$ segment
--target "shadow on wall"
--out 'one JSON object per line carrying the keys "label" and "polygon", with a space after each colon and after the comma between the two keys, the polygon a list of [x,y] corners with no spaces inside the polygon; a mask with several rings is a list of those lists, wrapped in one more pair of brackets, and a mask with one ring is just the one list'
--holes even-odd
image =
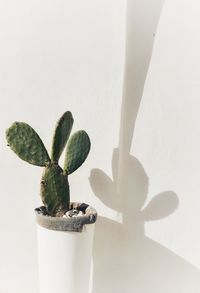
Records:
{"label": "shadow on wall", "polygon": [[149,1],[143,0],[127,0],[127,38],[126,63],[124,83],[124,91],[121,115],[121,124],[119,144],[119,148],[113,150],[112,166],[113,178],[109,178],[102,170],[96,169],[91,170],[90,183],[92,188],[97,197],[107,206],[122,213],[124,223],[120,224],[104,217],[99,217],[96,226],[94,245],[94,258],[93,293],[128,293],[132,292],[141,293],[177,293],[200,292],[200,272],[191,264],[158,243],[145,236],[144,225],[145,221],[157,220],[168,216],[175,211],[179,203],[177,195],[172,191],[163,192],[153,198],[147,207],[143,209],[148,191],[148,177],[141,163],[134,157],[129,154],[137,115],[153,47],[153,37],[164,1],[158,0]]}

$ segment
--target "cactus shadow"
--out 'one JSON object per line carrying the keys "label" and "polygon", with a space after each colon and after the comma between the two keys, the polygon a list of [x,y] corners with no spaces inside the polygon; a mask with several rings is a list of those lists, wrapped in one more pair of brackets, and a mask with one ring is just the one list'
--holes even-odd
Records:
{"label": "cactus shadow", "polygon": [[108,207],[122,215],[122,222],[114,221],[105,217],[99,216],[96,225],[94,241],[93,268],[93,284],[92,293],[128,293],[132,292],[143,293],[177,293],[200,292],[200,271],[191,264],[170,250],[145,235],[145,222],[160,220],[169,216],[178,209],[179,201],[177,194],[170,190],[159,193],[146,205],[149,183],[149,179],[145,170],[140,161],[130,153],[135,124],[151,56],[153,45],[153,38],[164,1],[160,0],[147,1],[143,0],[127,0],[127,27],[126,62],[124,76],[124,84],[121,114],[119,142],[119,147],[113,150],[112,163],[112,179],[104,171],[96,168],[91,171],[89,181],[94,194]]}
{"label": "cactus shadow", "polygon": [[[126,293],[132,292],[143,293],[179,293],[187,293],[191,291],[197,293],[200,289],[200,272],[191,264],[162,245],[146,236],[145,233],[145,222],[160,220],[169,216],[178,208],[179,202],[178,197],[174,191],[165,191],[155,195],[151,201],[145,206],[148,188],[148,177],[141,163],[134,157],[129,155],[126,162],[127,170],[121,176],[123,192],[119,192],[117,182],[115,179],[115,169],[113,169],[113,178],[111,178],[99,169],[93,169],[90,178],[91,187],[96,195],[106,206],[115,210],[122,214],[123,218],[122,224],[117,222],[100,216],[96,224],[94,243],[93,268],[93,289],[92,293],[108,293],[112,292],[119,293],[123,292]],[[112,163],[114,167],[118,161],[119,150],[115,149],[113,153],[113,158]]]}

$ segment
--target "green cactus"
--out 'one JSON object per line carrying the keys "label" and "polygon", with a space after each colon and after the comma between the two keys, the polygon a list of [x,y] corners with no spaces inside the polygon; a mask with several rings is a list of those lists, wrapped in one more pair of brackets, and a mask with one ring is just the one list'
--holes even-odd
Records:
{"label": "green cactus", "polygon": [[[6,137],[9,147],[23,160],[34,165],[45,167],[42,175],[41,184],[41,189],[40,187],[42,201],[48,213],[52,216],[58,216],[65,212],[69,209],[70,197],[70,193],[68,179],[68,175],[70,174],[80,167],[87,157],[90,150],[90,139],[86,132],[82,130],[78,131],[69,138],[73,124],[73,118],[71,112],[67,111],[61,117],[58,121],[55,129],[52,146],[51,160],[46,149],[41,139],[34,129],[24,122],[14,122],[6,131]],[[66,145],[67,144],[65,156],[64,166],[63,170],[58,164],[59,159]]]}
{"label": "green cactus", "polygon": [[59,212],[66,211],[69,209],[69,200],[70,202],[69,193],[69,187],[68,180],[67,176],[63,176],[63,171],[60,167],[59,165],[53,164],[51,165],[46,167],[42,176],[41,185],[41,194],[42,200],[45,205],[47,208],[48,212],[52,215],[58,214]]}
{"label": "green cactus", "polygon": [[45,147],[42,141],[34,129],[27,124],[22,122],[14,122],[10,128],[6,130],[6,136],[8,144],[11,148],[21,159],[26,161],[31,164],[39,166],[45,166],[49,164],[50,163],[50,159]]}
{"label": "green cactus", "polygon": [[60,157],[70,135],[73,124],[73,118],[71,112],[67,111],[61,117],[57,123],[54,134],[52,148],[51,159],[52,161],[57,163]]}
{"label": "green cactus", "polygon": [[72,173],[80,167],[87,157],[88,154],[90,150],[90,141],[89,137],[85,131],[81,130],[73,134],[69,140],[66,150],[66,153],[64,165],[64,173],[68,175]]}

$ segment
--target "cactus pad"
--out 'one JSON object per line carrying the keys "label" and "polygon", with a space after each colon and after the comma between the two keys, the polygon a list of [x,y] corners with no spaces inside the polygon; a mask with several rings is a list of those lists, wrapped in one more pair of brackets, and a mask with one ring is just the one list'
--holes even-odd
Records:
{"label": "cactus pad", "polygon": [[54,216],[59,213],[59,212],[64,211],[69,209],[69,188],[68,179],[66,175],[64,177],[63,172],[63,171],[59,166],[55,164],[51,164],[45,168],[44,172],[42,176],[41,185],[41,194],[42,200],[50,215]]}
{"label": "cactus pad", "polygon": [[66,154],[64,165],[64,173],[68,174],[68,175],[72,173],[77,169],[80,167],[87,157],[88,154],[90,150],[91,143],[88,135],[85,131],[81,130],[73,134],[69,140],[67,145]]}
{"label": "cactus pad", "polygon": [[31,164],[39,166],[46,166],[50,163],[50,159],[46,149],[42,141],[39,136],[32,127],[27,124],[23,122],[14,122],[11,127],[6,130],[6,137],[8,144],[11,148],[22,160],[26,161]]}
{"label": "cactus pad", "polygon": [[70,135],[73,124],[73,118],[71,112],[68,111],[64,113],[58,121],[56,126],[54,135],[53,140],[52,149],[51,158],[53,162],[57,163],[60,157]]}

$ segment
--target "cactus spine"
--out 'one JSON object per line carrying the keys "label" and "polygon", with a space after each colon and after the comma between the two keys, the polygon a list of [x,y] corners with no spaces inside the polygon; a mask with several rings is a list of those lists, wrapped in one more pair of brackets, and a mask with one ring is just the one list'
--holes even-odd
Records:
{"label": "cactus spine", "polygon": [[[42,176],[40,187],[42,201],[48,212],[52,216],[58,216],[69,209],[70,197],[70,193],[68,179],[68,175],[78,169],[86,159],[90,150],[91,143],[89,137],[85,131],[81,130],[76,132],[70,137],[71,130],[73,125],[73,118],[71,112],[66,111],[57,122],[53,138],[51,154],[51,159],[42,141],[39,136],[31,126],[23,122],[14,122],[6,131],[6,137],[9,147],[23,160],[34,165],[45,167]],[[64,166],[63,170],[58,164],[59,159],[65,147],[66,147]]]}

